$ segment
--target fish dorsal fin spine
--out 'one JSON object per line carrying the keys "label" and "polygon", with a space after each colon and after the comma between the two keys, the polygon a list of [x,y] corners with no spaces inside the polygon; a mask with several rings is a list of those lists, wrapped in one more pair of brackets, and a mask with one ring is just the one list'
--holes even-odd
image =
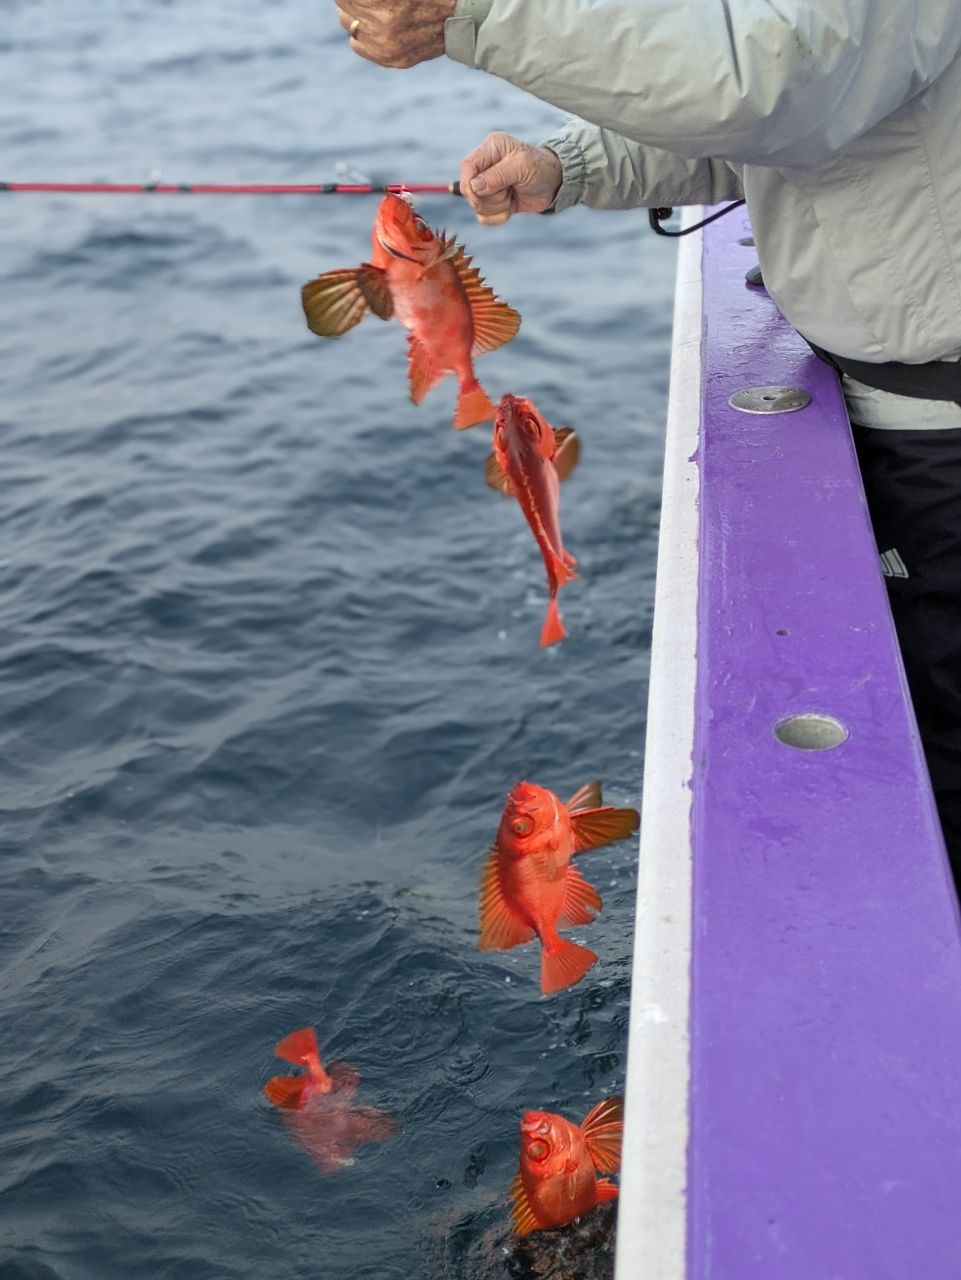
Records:
{"label": "fish dorsal fin spine", "polygon": [[569,478],[579,462],[581,449],[580,439],[573,428],[554,428],[555,447],[553,463],[559,479],[562,482]]}
{"label": "fish dorsal fin spine", "polygon": [[506,472],[498,461],[495,453],[492,451],[485,460],[485,481],[489,487],[507,497],[513,497],[515,493],[513,484]]}
{"label": "fish dorsal fin spine", "polygon": [[485,282],[462,246],[451,240],[447,247],[447,253],[461,281],[471,312],[474,334],[472,356],[493,350],[507,343],[516,335],[521,323],[520,314],[497,296]]}
{"label": "fish dorsal fin spine", "polygon": [[511,1211],[514,1233],[518,1236],[523,1237],[538,1229],[540,1225],[522,1182],[521,1174],[517,1173],[512,1183],[510,1192],[512,1204]]}
{"label": "fish dorsal fin spine", "polygon": [[359,268],[332,270],[305,284],[301,292],[302,304],[309,329],[319,336],[334,338],[340,336],[361,321],[368,311],[369,307],[359,280]]}
{"label": "fish dorsal fin spine", "polygon": [[593,780],[584,784],[568,799],[566,807],[572,815],[579,810],[599,807],[603,804],[602,793],[602,783],[598,780]]}
{"label": "fish dorsal fin spine", "polygon": [[570,814],[574,838],[574,854],[602,847],[630,837],[638,830],[640,819],[638,811],[632,808],[619,808],[606,806],[598,808],[583,808]]}
{"label": "fish dorsal fin spine", "polygon": [[479,949],[484,950],[506,950],[532,941],[535,935],[533,928],[518,919],[505,898],[501,881],[498,850],[495,845],[490,851],[482,875],[480,903],[480,930]]}
{"label": "fish dorsal fin spine", "polygon": [[591,1109],[580,1126],[591,1158],[600,1173],[613,1173],[619,1170],[623,1129],[623,1097],[613,1097],[604,1100]]}
{"label": "fish dorsal fin spine", "polygon": [[592,923],[596,912],[600,910],[602,904],[600,896],[575,867],[568,865],[564,903],[558,921],[558,927],[563,928]]}

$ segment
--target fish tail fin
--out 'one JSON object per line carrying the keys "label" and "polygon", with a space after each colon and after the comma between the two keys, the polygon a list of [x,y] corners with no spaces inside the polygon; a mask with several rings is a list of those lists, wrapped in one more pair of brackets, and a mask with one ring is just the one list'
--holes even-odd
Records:
{"label": "fish tail fin", "polygon": [[618,1197],[618,1187],[609,1180],[605,1178],[597,1179],[596,1187],[597,1203],[613,1200]]}
{"label": "fish tail fin", "polygon": [[546,647],[564,639],[566,635],[561,619],[557,603],[556,596],[551,596],[540,637],[541,646]]}
{"label": "fish tail fin", "polygon": [[541,963],[541,992],[546,995],[575,984],[579,981],[598,959],[595,952],[568,940],[561,940],[560,945],[551,949],[543,949]]}
{"label": "fish tail fin", "polygon": [[315,1028],[303,1028],[289,1034],[277,1044],[274,1051],[275,1055],[287,1061],[298,1064],[305,1064],[309,1058],[314,1057],[319,1058],[319,1048]]}
{"label": "fish tail fin", "polygon": [[495,407],[487,394],[477,382],[462,386],[452,426],[457,429],[464,429],[492,419],[495,414]]}
{"label": "fish tail fin", "polygon": [[295,1110],[301,1107],[305,1099],[305,1093],[309,1077],[305,1075],[295,1076],[275,1076],[263,1086],[263,1091],[271,1103],[278,1108],[289,1110]]}

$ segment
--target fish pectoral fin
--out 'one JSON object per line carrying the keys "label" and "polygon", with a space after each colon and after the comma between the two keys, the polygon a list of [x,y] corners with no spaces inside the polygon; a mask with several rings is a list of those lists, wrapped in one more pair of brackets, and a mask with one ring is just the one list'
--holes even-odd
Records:
{"label": "fish pectoral fin", "polygon": [[510,1194],[512,1203],[511,1214],[514,1234],[520,1237],[526,1236],[541,1227],[524,1187],[520,1173],[517,1173],[511,1185]]}
{"label": "fish pectoral fin", "polygon": [[574,866],[568,864],[566,882],[565,897],[557,923],[559,928],[563,928],[592,923],[595,915],[601,908],[601,899],[597,892]]}
{"label": "fish pectoral fin", "polygon": [[392,1115],[375,1107],[360,1107],[351,1112],[350,1134],[354,1143],[370,1143],[382,1141],[396,1134],[400,1129],[400,1122]]}
{"label": "fish pectoral fin", "polygon": [[623,1098],[618,1096],[605,1099],[592,1108],[580,1126],[590,1156],[599,1172],[612,1173],[619,1171],[623,1129]]}
{"label": "fish pectoral fin", "polygon": [[597,1202],[598,1204],[618,1198],[618,1187],[607,1179],[603,1178],[597,1180],[596,1187]]}
{"label": "fish pectoral fin", "polygon": [[598,808],[603,805],[602,792],[602,783],[598,780],[593,780],[584,784],[574,792],[565,804],[572,817],[579,810]]}
{"label": "fish pectoral fin", "polygon": [[414,334],[408,333],[408,344],[410,397],[413,404],[419,404],[436,383],[443,377],[446,370],[438,367],[432,360],[426,348]]}
{"label": "fish pectoral fin", "polygon": [[565,1163],[565,1188],[567,1197],[571,1202],[575,1199],[577,1192],[577,1163],[572,1159],[568,1159]]}
{"label": "fish pectoral fin", "polygon": [[340,336],[358,323],[367,313],[369,308],[358,278],[360,269],[350,268],[327,272],[304,285],[301,292],[302,303],[308,326],[316,335],[333,338]]}
{"label": "fish pectoral fin", "polygon": [[517,917],[505,898],[500,875],[497,850],[495,846],[490,851],[482,876],[480,900],[480,927],[479,950],[509,949],[533,941],[536,931]]}
{"label": "fish pectoral fin", "polygon": [[474,334],[471,354],[476,355],[493,350],[507,343],[516,335],[521,323],[520,314],[499,298],[485,282],[462,246],[451,240],[447,254],[458,273],[471,312]]}
{"label": "fish pectoral fin", "polygon": [[559,428],[554,430],[555,446],[553,461],[559,480],[563,482],[569,477],[578,464],[581,450],[580,438],[572,428]]}
{"label": "fish pectoral fin", "polygon": [[602,807],[571,812],[575,854],[591,849],[599,848],[630,837],[639,829],[640,815],[635,808]]}
{"label": "fish pectoral fin", "polygon": [[302,1106],[304,1092],[308,1079],[306,1075],[296,1076],[288,1075],[272,1077],[263,1087],[263,1092],[274,1106],[286,1110],[297,1110]]}
{"label": "fish pectoral fin", "polygon": [[351,1097],[356,1091],[359,1081],[359,1071],[355,1065],[344,1061],[336,1061],[331,1064],[328,1073],[332,1093],[341,1093]]}
{"label": "fish pectoral fin", "polygon": [[506,472],[497,460],[496,454],[492,451],[485,460],[484,472],[486,485],[507,497],[512,497],[516,494],[513,484]]}
{"label": "fish pectoral fin", "polygon": [[394,308],[386,271],[369,263],[364,263],[357,271],[358,284],[369,309],[382,320],[388,320],[393,316]]}

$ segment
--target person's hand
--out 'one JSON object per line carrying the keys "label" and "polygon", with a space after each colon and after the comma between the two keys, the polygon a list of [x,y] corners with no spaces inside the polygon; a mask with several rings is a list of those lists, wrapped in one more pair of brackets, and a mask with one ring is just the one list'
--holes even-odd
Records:
{"label": "person's hand", "polygon": [[337,0],[339,21],[350,37],[350,47],[359,55],[382,66],[394,68],[408,68],[421,62],[439,57],[444,53],[444,32],[446,20],[454,14],[456,0]]}
{"label": "person's hand", "polygon": [[474,209],[479,221],[486,225],[497,225],[507,221],[516,212],[541,213],[553,203],[562,181],[562,165],[554,152],[545,147],[535,147],[504,133],[496,132],[490,134],[480,146],[462,161],[460,173],[461,192]]}

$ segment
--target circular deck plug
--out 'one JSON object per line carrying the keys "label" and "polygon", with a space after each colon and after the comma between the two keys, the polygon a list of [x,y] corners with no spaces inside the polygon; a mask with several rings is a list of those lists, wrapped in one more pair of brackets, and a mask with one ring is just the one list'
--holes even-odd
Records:
{"label": "circular deck plug", "polygon": [[774,729],[775,737],[783,744],[799,750],[816,751],[831,749],[843,743],[849,736],[849,731],[840,721],[833,717],[819,713],[800,713],[788,717],[778,722]]}
{"label": "circular deck plug", "polygon": [[811,395],[801,388],[784,386],[761,386],[739,390],[729,397],[729,402],[732,407],[746,413],[763,414],[792,412],[806,407],[811,401]]}

